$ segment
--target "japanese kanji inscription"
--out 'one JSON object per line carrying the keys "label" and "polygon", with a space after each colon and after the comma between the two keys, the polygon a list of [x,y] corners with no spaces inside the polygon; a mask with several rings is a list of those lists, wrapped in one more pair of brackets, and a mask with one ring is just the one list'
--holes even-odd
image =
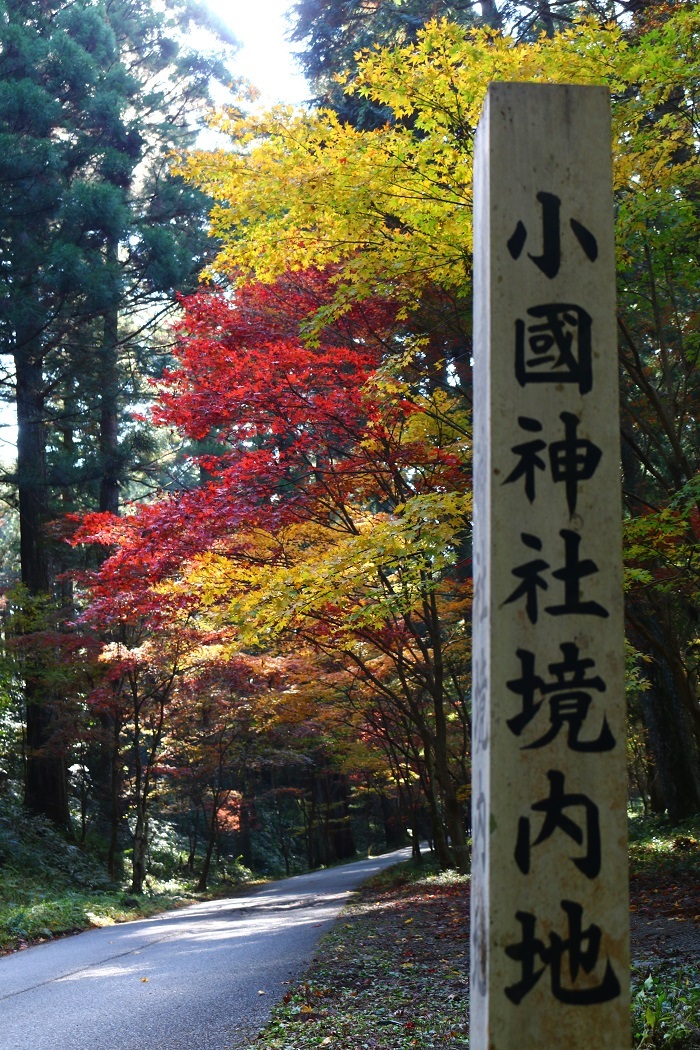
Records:
{"label": "japanese kanji inscription", "polygon": [[630,1044],[624,690],[617,381],[609,99],[604,87],[491,83],[475,143],[474,538],[472,950],[470,1044],[472,1050],[623,1050]]}

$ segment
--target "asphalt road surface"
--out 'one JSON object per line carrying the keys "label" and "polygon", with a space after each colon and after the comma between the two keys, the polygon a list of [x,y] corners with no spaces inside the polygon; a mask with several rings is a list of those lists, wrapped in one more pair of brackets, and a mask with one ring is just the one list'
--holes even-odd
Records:
{"label": "asphalt road surface", "polygon": [[243,896],[198,904],[149,919],[93,930],[0,958],[0,1050],[233,1050],[252,1039],[286,989],[286,983],[300,975],[310,961],[320,935],[329,928],[354,888],[377,871],[410,856],[410,849],[277,882]]}

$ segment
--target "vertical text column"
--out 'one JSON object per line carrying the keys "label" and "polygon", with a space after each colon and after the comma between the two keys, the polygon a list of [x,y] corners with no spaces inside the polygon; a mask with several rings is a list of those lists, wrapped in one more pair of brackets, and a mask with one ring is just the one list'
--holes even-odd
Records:
{"label": "vertical text column", "polygon": [[630,1045],[629,1026],[624,665],[615,289],[609,102],[607,89],[565,85],[490,84],[475,149],[475,374],[473,760],[471,1050],[623,1050]]}

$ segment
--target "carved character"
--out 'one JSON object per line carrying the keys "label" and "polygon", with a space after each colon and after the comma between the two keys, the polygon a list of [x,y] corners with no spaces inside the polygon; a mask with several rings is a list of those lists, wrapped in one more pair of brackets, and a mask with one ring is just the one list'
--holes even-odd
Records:
{"label": "carved character", "polygon": [[[549,946],[535,936],[537,917],[531,913],[518,911],[515,916],[521,927],[521,941],[505,948],[507,955],[521,965],[521,976],[517,982],[505,988],[505,995],[517,1006],[535,986],[549,967],[552,994],[558,1001],[572,1005],[589,1005],[606,1002],[620,995],[620,984],[608,958],[602,977],[597,984],[586,983],[583,987],[575,987],[580,973],[590,976],[598,965],[602,932],[600,927],[593,923],[583,930],[583,907],[574,901],[563,900],[559,903],[568,918],[568,932],[565,939],[553,932],[549,934]],[[537,968],[538,960],[542,965]]]}

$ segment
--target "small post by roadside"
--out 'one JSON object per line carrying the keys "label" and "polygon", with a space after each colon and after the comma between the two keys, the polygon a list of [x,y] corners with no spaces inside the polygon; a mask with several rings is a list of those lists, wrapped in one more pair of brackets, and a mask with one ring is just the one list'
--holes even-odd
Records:
{"label": "small post by roadside", "polygon": [[491,83],[476,136],[474,191],[474,525],[472,869],[470,1050],[626,1050],[630,1045],[624,662],[614,244],[609,94],[604,87],[513,83]]}

